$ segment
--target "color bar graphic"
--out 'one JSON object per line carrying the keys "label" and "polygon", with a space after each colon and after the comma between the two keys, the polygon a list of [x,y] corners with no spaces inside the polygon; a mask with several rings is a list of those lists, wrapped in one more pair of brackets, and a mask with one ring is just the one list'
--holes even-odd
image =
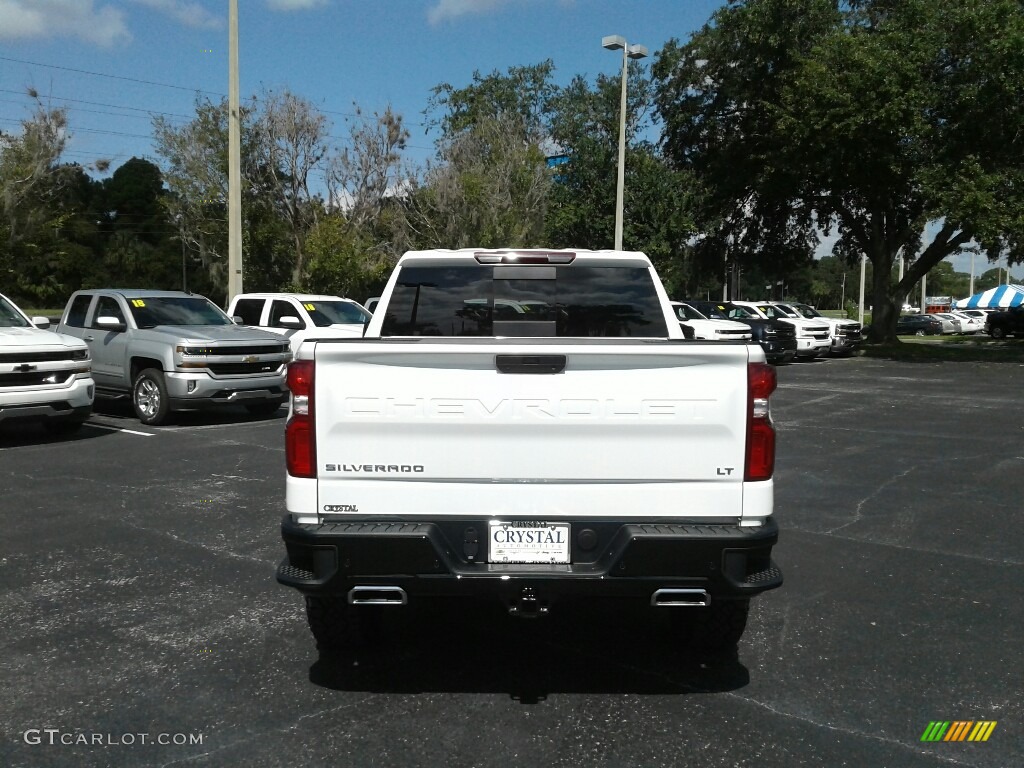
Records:
{"label": "color bar graphic", "polygon": [[956,742],[971,741],[976,742],[987,741],[997,725],[997,721],[930,721],[920,738],[921,742]]}

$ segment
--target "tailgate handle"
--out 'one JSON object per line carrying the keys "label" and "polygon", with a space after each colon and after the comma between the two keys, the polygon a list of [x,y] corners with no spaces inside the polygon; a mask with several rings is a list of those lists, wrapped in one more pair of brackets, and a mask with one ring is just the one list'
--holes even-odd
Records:
{"label": "tailgate handle", "polygon": [[497,370],[503,373],[526,374],[554,374],[564,372],[566,361],[566,355],[496,355],[495,362]]}

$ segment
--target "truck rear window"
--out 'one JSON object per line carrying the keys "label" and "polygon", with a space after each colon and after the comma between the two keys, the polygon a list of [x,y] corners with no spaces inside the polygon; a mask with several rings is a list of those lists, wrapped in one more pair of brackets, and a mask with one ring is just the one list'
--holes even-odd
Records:
{"label": "truck rear window", "polygon": [[589,337],[664,337],[668,335],[661,304],[649,271],[645,266],[630,267],[538,266],[487,265],[483,266],[443,266],[403,267],[386,310],[381,336],[488,336]]}

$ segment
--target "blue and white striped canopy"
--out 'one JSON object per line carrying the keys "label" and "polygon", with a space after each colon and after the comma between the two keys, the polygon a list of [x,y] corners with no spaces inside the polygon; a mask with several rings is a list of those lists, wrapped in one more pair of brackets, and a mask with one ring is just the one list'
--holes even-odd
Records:
{"label": "blue and white striped canopy", "polygon": [[1006,284],[974,295],[966,299],[962,299],[955,302],[956,308],[980,308],[1015,307],[1024,304],[1024,285],[1012,285]]}

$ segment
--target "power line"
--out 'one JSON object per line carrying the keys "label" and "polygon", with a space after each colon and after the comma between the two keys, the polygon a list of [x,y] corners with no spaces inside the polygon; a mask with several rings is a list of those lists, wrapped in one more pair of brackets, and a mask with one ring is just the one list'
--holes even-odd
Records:
{"label": "power line", "polygon": [[[117,105],[71,98],[55,96],[47,96],[47,98],[59,101],[79,103],[95,106],[102,106],[117,109],[141,112],[147,116],[155,114],[186,119],[192,119],[193,116],[179,114],[133,107],[122,105]],[[23,91],[8,89],[0,89],[0,93],[7,93],[28,96]],[[111,114],[113,113],[101,113],[99,114]],[[119,115],[127,117],[130,115]]]}
{"label": "power line", "polygon": [[[77,128],[69,129],[71,133],[80,132],[111,135],[152,140],[152,135],[133,134],[129,133],[96,129],[84,128],[81,127]],[[21,120],[0,117],[0,122],[5,122],[19,125],[23,124]]]}
{"label": "power line", "polygon": [[[68,107],[69,111],[75,114],[82,113],[93,114],[97,114],[122,118],[139,119],[151,120],[153,115],[139,114],[126,114],[102,110],[95,110],[74,106],[76,107]],[[15,104],[23,105],[23,102],[19,102],[11,99],[0,99],[0,103]],[[169,113],[160,113],[164,115]],[[0,92],[3,92],[1,88]],[[186,117],[185,119],[191,119]]]}
{"label": "power line", "polygon": [[[188,91],[194,93],[201,93],[226,98],[226,94],[222,93],[184,86],[104,73],[30,61],[10,57],[0,56],[0,61],[6,61],[44,67],[83,74],[121,80],[143,84]],[[332,114],[347,117],[358,117],[363,116],[358,113],[329,110],[317,107],[318,110],[326,114]],[[424,127],[425,123],[409,121],[403,117],[404,124]]]}
{"label": "power line", "polygon": [[115,75],[37,62],[1,56],[0,60],[72,72],[138,83],[142,84],[188,91],[194,93],[203,93],[223,97],[227,94],[172,84],[145,80],[124,76]]}

